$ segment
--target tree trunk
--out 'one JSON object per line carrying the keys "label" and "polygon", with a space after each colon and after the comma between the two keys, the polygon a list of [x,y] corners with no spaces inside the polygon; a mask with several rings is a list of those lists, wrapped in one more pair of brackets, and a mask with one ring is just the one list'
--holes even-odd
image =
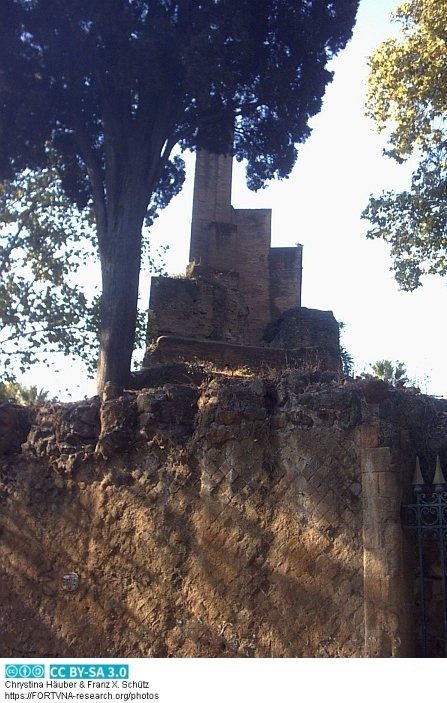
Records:
{"label": "tree trunk", "polygon": [[97,376],[97,393],[101,394],[107,381],[121,388],[129,387],[131,360],[135,338],[141,253],[141,233],[145,208],[144,198],[137,203],[134,191],[129,197],[122,197],[118,216],[108,223],[107,234],[99,238],[102,278],[101,318],[100,333],[100,349]]}
{"label": "tree trunk", "polygon": [[162,111],[158,108],[160,125],[158,131],[152,125],[152,134],[146,134],[146,123],[139,127],[130,120],[127,124],[115,117],[113,104],[105,119],[105,167],[104,199],[105,215],[102,228],[97,218],[98,238],[102,276],[102,287],[100,337],[100,349],[97,374],[97,391],[100,396],[107,381],[121,388],[128,388],[137,317],[138,293],[141,258],[142,228],[149,201],[157,185],[173,145],[168,146],[166,135],[166,123],[162,118],[168,114],[168,108]]}

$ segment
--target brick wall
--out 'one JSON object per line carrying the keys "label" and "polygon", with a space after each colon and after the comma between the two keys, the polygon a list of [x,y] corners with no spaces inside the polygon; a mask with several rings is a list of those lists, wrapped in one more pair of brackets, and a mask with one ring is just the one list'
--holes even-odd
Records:
{"label": "brick wall", "polygon": [[[232,221],[231,192],[232,170],[232,158],[210,153],[202,150],[197,153],[196,163],[194,193],[192,217],[190,252],[190,260],[200,262],[203,267],[216,267],[212,259],[213,253],[210,249],[210,223],[220,223],[231,225]],[[225,264],[224,269],[229,268]]]}
{"label": "brick wall", "polygon": [[238,274],[216,275],[203,279],[178,279],[161,277],[152,279],[151,292],[151,309],[153,313],[151,336],[173,335],[215,340],[223,340],[243,344],[249,343],[248,326],[248,308],[238,289]]}
{"label": "brick wall", "polygon": [[259,344],[262,338],[266,326],[270,320],[269,254],[270,250],[271,222],[271,210],[234,210],[238,231],[238,244],[237,248],[238,258],[238,271],[240,275],[240,289],[249,309],[249,335],[251,344]]}
{"label": "brick wall", "polygon": [[292,308],[300,307],[301,303],[302,259],[302,245],[297,245],[295,249],[288,247],[271,248],[269,254],[269,267],[271,318],[273,320],[280,314]]}
{"label": "brick wall", "polygon": [[299,347],[314,347],[324,349],[330,349],[334,355],[339,355],[339,326],[332,312],[312,309],[302,307],[288,310],[270,326],[270,336],[266,338],[271,347],[277,348],[292,349]]}
{"label": "brick wall", "polygon": [[[234,209],[231,204],[232,161],[230,157],[200,151],[197,155],[191,235],[190,262],[185,279],[152,278],[150,308],[153,313],[148,337],[152,343],[158,337],[176,337],[171,343],[165,340],[145,356],[144,367],[170,361],[169,354],[178,359],[213,361],[217,365],[260,367],[262,363],[340,370],[338,326],[332,314],[301,308],[302,246],[271,248],[271,209]],[[245,349],[215,347],[205,344],[211,341],[242,345]],[[288,351],[285,353],[268,349],[267,345]]]}
{"label": "brick wall", "polygon": [[[175,296],[185,296],[185,302],[169,303],[171,293],[168,284],[157,281],[156,287],[163,286],[163,293],[154,289],[151,293],[151,308],[162,326],[160,332],[164,334],[175,328],[176,334],[237,341],[234,330],[239,328],[240,304],[236,313],[238,320],[233,320],[234,306],[221,315],[219,335],[207,325],[195,325],[199,316],[209,317],[209,310],[213,307],[216,291],[209,286],[210,275],[221,274],[219,285],[228,285],[233,289],[237,278],[242,304],[248,311],[244,321],[243,343],[254,345],[259,344],[269,322],[286,309],[300,305],[301,277],[301,247],[271,249],[271,209],[234,209],[231,204],[232,158],[199,150],[197,154],[191,234],[190,261],[195,263],[194,276],[206,279],[207,283],[201,291],[201,310],[197,312],[195,322],[190,326],[192,314],[183,315],[193,301],[186,283],[183,294],[181,286],[176,284]],[[183,317],[175,323],[172,318],[175,308],[181,308]],[[212,298],[205,303],[206,290]],[[181,329],[182,321],[189,323]]]}

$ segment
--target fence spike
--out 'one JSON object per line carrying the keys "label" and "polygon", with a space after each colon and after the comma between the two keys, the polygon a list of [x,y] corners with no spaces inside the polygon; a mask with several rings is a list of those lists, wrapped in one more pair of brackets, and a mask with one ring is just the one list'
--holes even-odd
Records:
{"label": "fence spike", "polygon": [[438,485],[442,485],[446,483],[442,470],[440,462],[440,458],[437,454],[436,461],[436,468],[435,473],[433,479],[433,483],[435,486]]}
{"label": "fence spike", "polygon": [[421,472],[420,465],[420,461],[418,456],[417,455],[416,460],[415,470],[412,482],[413,486],[420,486],[424,485],[424,480]]}

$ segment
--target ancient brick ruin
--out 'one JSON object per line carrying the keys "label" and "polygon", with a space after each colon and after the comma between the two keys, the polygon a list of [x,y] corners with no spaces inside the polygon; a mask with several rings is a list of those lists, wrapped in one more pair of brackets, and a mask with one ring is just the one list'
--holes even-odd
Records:
{"label": "ancient brick ruin", "polygon": [[211,361],[218,367],[248,365],[251,369],[263,364],[338,371],[340,366],[339,329],[332,312],[313,310],[301,307],[302,246],[272,248],[271,243],[271,209],[235,209],[231,204],[232,157],[198,151],[196,165],[190,249],[190,261],[184,278],[152,278],[150,301],[151,312],[149,336],[156,345],[150,345],[143,364],[145,368],[175,360],[198,360]]}

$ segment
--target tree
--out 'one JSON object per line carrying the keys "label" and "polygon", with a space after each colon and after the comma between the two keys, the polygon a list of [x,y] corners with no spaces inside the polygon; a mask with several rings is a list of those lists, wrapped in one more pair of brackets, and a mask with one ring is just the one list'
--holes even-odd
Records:
{"label": "tree", "polygon": [[[354,359],[350,353],[343,344],[340,344],[340,355],[342,367],[343,374],[347,376],[352,376],[354,371]],[[339,321],[338,324],[339,325],[340,335],[343,333],[346,327],[346,323]]]}
{"label": "tree", "polygon": [[0,381],[0,401],[5,400],[10,400],[21,405],[38,405],[48,401],[49,392],[42,389],[39,390],[35,385],[27,387],[17,382],[9,381],[4,383]]}
{"label": "tree", "polygon": [[[39,362],[50,365],[54,351],[79,359],[85,363],[88,375],[93,378],[97,363],[99,340],[100,299],[97,293],[99,275],[95,286],[95,269],[91,261],[98,258],[93,244],[94,229],[91,209],[87,208],[80,212],[65,195],[54,165],[47,168],[22,174],[13,180],[0,182],[0,382],[12,382],[19,372],[23,374],[30,366]],[[144,269],[161,276],[164,272],[163,261],[156,262],[151,254],[146,236],[143,241]],[[138,309],[135,349],[144,346],[147,324],[147,311]],[[86,290],[85,282],[87,277],[92,285]]]}
{"label": "tree", "polygon": [[368,238],[381,238],[390,243],[396,279],[404,290],[412,290],[421,285],[421,277],[426,274],[447,274],[447,129],[445,119],[447,108],[447,2],[438,0],[412,0],[399,7],[394,16],[401,26],[401,36],[386,41],[378,48],[370,60],[370,73],[367,109],[369,114],[376,122],[380,130],[389,129],[389,149],[386,153],[400,163],[412,156],[418,159],[418,165],[413,174],[410,188],[402,193],[384,192],[379,198],[372,197],[363,215],[372,224]]}
{"label": "tree", "polygon": [[89,365],[97,355],[97,331],[94,299],[88,297],[76,277],[85,260],[94,250],[85,246],[93,237],[92,224],[86,209],[82,215],[64,193],[53,167],[35,172],[27,172],[10,181],[4,181],[0,186],[0,348],[2,367],[0,377],[3,381],[12,381],[18,371],[22,372],[38,361],[48,363],[54,351],[81,358]]}
{"label": "tree", "polygon": [[379,360],[374,363],[370,364],[372,375],[375,377],[388,382],[394,385],[399,382],[402,384],[408,382],[406,366],[403,362],[396,361],[395,365],[390,359],[382,359],[384,360]]}
{"label": "tree", "polygon": [[234,153],[238,159],[247,159],[248,185],[257,189],[274,176],[287,177],[295,162],[296,146],[309,136],[308,119],[320,110],[325,87],[332,77],[325,65],[350,39],[359,0],[153,0],[0,0],[3,19],[0,38],[0,176],[11,177],[26,168],[42,167],[46,162],[46,145],[50,142],[58,155],[58,169],[67,195],[81,208],[93,200],[102,277],[100,352],[98,368],[98,390],[109,380],[124,387],[128,381],[135,330],[141,250],[141,229],[146,216],[180,189],[183,178],[182,160],[172,152],[175,146],[192,149],[205,148],[220,153]]}

